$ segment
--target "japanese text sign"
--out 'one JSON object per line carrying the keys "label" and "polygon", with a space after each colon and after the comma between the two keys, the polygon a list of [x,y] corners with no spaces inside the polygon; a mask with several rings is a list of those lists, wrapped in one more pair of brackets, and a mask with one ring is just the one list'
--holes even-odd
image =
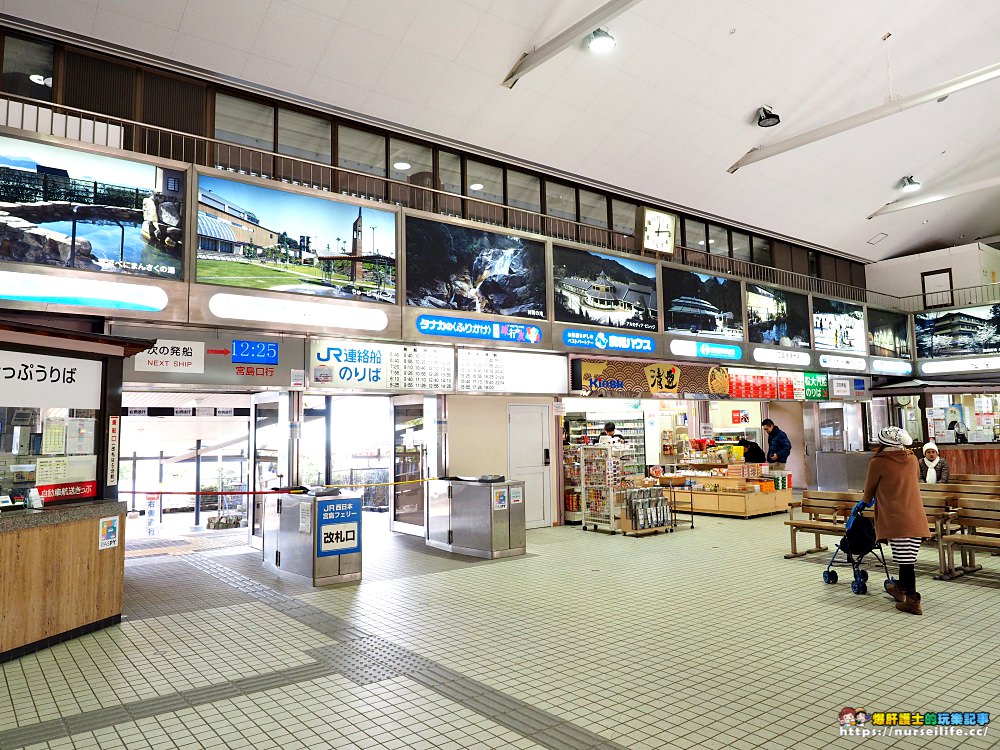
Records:
{"label": "japanese text sign", "polygon": [[99,409],[101,404],[102,363],[97,361],[0,350],[0,406],[58,408]]}
{"label": "japanese text sign", "polygon": [[361,497],[338,497],[317,502],[317,549],[316,553],[318,557],[324,557],[361,552]]}

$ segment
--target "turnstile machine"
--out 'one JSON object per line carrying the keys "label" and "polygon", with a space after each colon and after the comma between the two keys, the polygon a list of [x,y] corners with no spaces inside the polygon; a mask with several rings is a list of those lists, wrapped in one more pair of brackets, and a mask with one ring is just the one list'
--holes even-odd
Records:
{"label": "turnstile machine", "polygon": [[263,546],[265,564],[273,568],[304,577],[315,586],[360,580],[362,572],[361,531],[361,511],[362,491],[346,491],[319,488],[301,492],[291,492],[265,496]]}
{"label": "turnstile machine", "polygon": [[455,553],[491,559],[525,554],[525,520],[524,481],[506,481],[500,482],[459,479],[447,480],[433,480],[428,483],[426,530],[425,540],[427,545]]}

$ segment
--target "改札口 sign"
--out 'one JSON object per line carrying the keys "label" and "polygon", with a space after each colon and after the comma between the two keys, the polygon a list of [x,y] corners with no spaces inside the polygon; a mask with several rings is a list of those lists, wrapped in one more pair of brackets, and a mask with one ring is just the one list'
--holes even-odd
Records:
{"label": "\u6539\u672d\u53e3 sign", "polygon": [[317,556],[322,557],[355,553],[361,551],[361,497],[340,497],[317,502],[316,512],[317,516]]}

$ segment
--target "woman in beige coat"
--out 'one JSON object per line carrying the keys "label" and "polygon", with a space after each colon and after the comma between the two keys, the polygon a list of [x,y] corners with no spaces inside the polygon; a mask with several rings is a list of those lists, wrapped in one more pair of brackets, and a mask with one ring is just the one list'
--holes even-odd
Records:
{"label": "woman in beige coat", "polygon": [[876,452],[869,464],[863,496],[864,502],[875,500],[875,516],[876,536],[879,541],[888,541],[892,551],[893,560],[899,565],[898,579],[887,586],[887,590],[894,598],[898,610],[918,615],[922,613],[921,596],[916,590],[915,563],[922,540],[930,536],[928,520],[924,511],[918,483],[920,478],[915,455],[906,447],[912,445],[912,439],[906,431],[896,427],[886,427],[879,432]]}

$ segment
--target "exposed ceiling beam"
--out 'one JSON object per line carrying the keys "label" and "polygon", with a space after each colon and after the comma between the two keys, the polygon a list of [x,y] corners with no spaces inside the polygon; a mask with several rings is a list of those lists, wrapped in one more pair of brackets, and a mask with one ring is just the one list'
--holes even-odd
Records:
{"label": "exposed ceiling beam", "polygon": [[730,174],[742,167],[815,142],[915,107],[937,100],[942,97],[1000,77],[1000,62],[937,85],[914,94],[896,99],[879,106],[769,145],[756,147],[750,150],[727,170]]}
{"label": "exposed ceiling beam", "polygon": [[1000,175],[989,178],[928,193],[903,199],[888,203],[866,218],[867,219],[932,203],[1000,186]]}
{"label": "exposed ceiling beam", "polygon": [[636,4],[642,0],[610,0],[574,24],[532,51],[522,55],[504,79],[502,85],[511,89],[519,79],[564,50],[581,43],[584,37]]}

